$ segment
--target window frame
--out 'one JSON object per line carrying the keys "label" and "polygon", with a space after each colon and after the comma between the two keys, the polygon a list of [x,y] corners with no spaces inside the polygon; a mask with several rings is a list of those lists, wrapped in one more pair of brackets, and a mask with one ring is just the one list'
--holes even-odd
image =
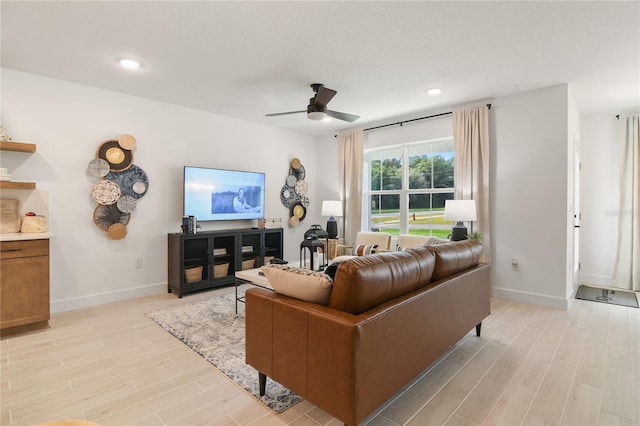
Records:
{"label": "window frame", "polygon": [[[378,230],[386,233],[385,228],[373,228],[371,202],[371,196],[394,195],[399,195],[399,234],[410,234],[409,215],[409,203],[410,195],[416,194],[433,196],[433,194],[451,194],[451,198],[454,199],[455,171],[453,178],[454,186],[445,188],[434,188],[434,165],[431,161],[431,188],[409,189],[410,153],[412,147],[423,145],[430,148],[430,156],[435,156],[433,146],[446,142],[450,142],[455,162],[455,155],[453,141],[453,136],[440,138],[365,149],[363,157],[363,180],[362,203],[362,228],[366,231]],[[402,177],[400,189],[384,190],[385,189],[371,190],[371,163],[376,160],[383,160],[384,158],[368,159],[370,153],[389,151],[389,156],[400,149]],[[429,235],[433,235],[434,228],[429,227]],[[397,158],[393,156],[385,158]]]}

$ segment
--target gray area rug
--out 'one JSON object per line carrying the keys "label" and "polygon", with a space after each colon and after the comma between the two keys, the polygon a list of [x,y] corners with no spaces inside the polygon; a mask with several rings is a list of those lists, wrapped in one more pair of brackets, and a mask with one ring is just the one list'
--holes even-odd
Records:
{"label": "gray area rug", "polygon": [[596,302],[613,304],[636,308],[639,307],[637,298],[634,292],[618,290],[597,288],[581,285],[576,293],[576,299],[588,300]]}
{"label": "gray area rug", "polygon": [[148,317],[181,341],[274,411],[279,413],[300,402],[302,398],[271,379],[267,379],[266,395],[259,397],[258,371],[245,363],[245,327],[244,304],[238,302],[238,315],[235,314],[235,294],[231,293],[192,303],[147,313]]}

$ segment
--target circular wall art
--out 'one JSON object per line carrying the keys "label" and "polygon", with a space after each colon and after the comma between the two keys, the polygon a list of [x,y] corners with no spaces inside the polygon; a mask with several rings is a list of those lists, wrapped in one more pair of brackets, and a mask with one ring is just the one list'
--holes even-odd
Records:
{"label": "circular wall art", "polygon": [[94,210],[93,217],[94,222],[99,229],[105,232],[110,239],[116,240],[123,239],[127,234],[127,226],[130,220],[132,212],[136,209],[138,201],[149,191],[149,180],[143,169],[133,163],[133,151],[137,146],[136,139],[131,135],[123,135],[118,138],[105,141],[100,144],[96,152],[96,158],[89,162],[88,171],[90,175],[101,178],[92,188],[92,198],[98,203]]}
{"label": "circular wall art", "polygon": [[133,152],[130,150],[122,148],[119,144],[117,140],[107,140],[98,147],[96,157],[105,160],[109,165],[111,171],[115,171],[117,172],[125,170],[129,168],[133,162]]}
{"label": "circular wall art", "polygon": [[94,184],[92,191],[92,198],[98,203],[104,205],[110,205],[116,203],[120,197],[121,193],[120,186],[119,188],[118,184],[109,180],[103,179]]}
{"label": "circular wall art", "polygon": [[293,158],[289,164],[289,170],[284,185],[281,190],[281,201],[283,205],[289,209],[290,218],[288,223],[292,227],[297,226],[306,216],[307,208],[309,204],[309,199],[306,195],[308,191],[308,185],[305,180],[306,174],[304,167],[299,158]]}
{"label": "circular wall art", "polygon": [[138,199],[145,195],[149,184],[148,178],[145,172],[137,165],[133,164],[130,168],[121,172],[110,172],[104,177],[117,183],[120,187],[123,195],[129,196]]}

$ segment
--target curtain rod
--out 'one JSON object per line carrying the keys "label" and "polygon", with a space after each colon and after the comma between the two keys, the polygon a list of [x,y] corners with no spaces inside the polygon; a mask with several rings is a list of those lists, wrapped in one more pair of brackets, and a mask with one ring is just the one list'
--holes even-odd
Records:
{"label": "curtain rod", "polygon": [[[402,126],[403,124],[421,120],[439,117],[449,115],[453,113],[452,111],[447,112],[416,118],[397,122],[363,129],[363,131],[367,131],[374,130],[387,127],[398,125]],[[491,103],[485,105],[491,110]],[[334,135],[335,138],[339,135]]]}

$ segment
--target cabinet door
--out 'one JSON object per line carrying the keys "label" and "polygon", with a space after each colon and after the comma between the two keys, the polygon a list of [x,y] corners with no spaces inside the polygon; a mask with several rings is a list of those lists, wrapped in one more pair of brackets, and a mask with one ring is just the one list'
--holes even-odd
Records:
{"label": "cabinet door", "polygon": [[241,232],[241,250],[240,263],[237,270],[244,270],[256,268],[261,265],[260,256],[262,245],[261,233],[258,231]]}
{"label": "cabinet door", "polygon": [[2,272],[0,276],[0,329],[49,320],[49,256],[37,256],[22,258],[4,259],[0,261]]}
{"label": "cabinet door", "polygon": [[273,230],[265,230],[264,237],[265,241],[264,248],[264,262],[267,263],[274,258],[283,258],[283,236],[282,229],[275,229]]}

